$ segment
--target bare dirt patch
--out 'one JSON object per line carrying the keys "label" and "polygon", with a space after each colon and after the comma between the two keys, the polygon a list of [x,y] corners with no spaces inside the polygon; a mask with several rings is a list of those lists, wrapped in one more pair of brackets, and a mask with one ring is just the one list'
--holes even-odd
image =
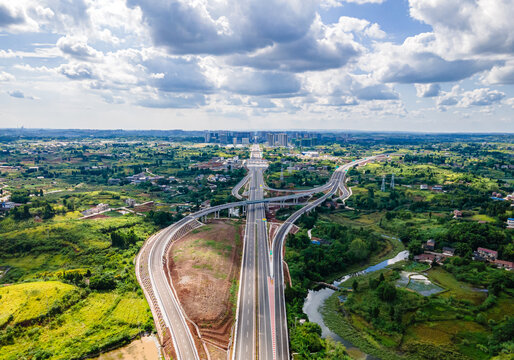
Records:
{"label": "bare dirt patch", "polygon": [[126,360],[159,360],[159,352],[156,339],[153,337],[147,336],[140,339],[135,340],[128,345],[119,349],[115,350],[102,354],[97,358],[92,360],[117,360],[121,359]]}
{"label": "bare dirt patch", "polygon": [[207,348],[217,350],[209,351],[212,359],[226,359],[226,352],[218,350],[227,348],[234,318],[235,301],[237,301],[237,284],[239,276],[242,247],[242,232],[243,226],[233,221],[216,220],[193,231],[173,244],[170,254],[171,274],[173,283],[185,312],[191,320],[197,324],[205,341],[214,345]]}

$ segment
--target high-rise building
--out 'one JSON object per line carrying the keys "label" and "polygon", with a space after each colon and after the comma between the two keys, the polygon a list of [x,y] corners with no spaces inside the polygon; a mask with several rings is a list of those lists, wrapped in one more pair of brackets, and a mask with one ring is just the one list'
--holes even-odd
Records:
{"label": "high-rise building", "polygon": [[219,142],[223,144],[228,144],[229,142],[229,133],[226,131],[220,131],[219,133],[218,131]]}
{"label": "high-rise building", "polygon": [[287,147],[288,145],[288,135],[285,133],[281,133],[276,135],[277,137],[276,143],[275,145]]}
{"label": "high-rise building", "polygon": [[274,146],[275,144],[275,134],[269,132],[268,134],[267,132],[267,140],[268,146]]}

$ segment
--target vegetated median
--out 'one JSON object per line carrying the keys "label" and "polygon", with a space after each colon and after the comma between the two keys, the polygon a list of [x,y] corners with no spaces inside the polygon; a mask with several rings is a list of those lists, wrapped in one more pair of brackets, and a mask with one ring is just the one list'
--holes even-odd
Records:
{"label": "vegetated median", "polygon": [[242,249],[242,223],[234,220],[214,220],[205,226],[198,228],[173,244],[170,258],[172,280],[183,308],[189,318],[199,327],[202,337],[212,359],[226,359],[226,353],[235,317]]}

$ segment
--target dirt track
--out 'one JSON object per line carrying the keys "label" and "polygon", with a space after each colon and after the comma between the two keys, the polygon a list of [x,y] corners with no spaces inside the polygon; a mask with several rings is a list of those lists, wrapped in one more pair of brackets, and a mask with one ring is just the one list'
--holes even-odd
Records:
{"label": "dirt track", "polygon": [[[189,318],[199,326],[202,336],[207,342],[221,348],[227,348],[231,330],[234,319],[230,293],[233,281],[238,281],[240,266],[242,246],[242,226],[236,226],[234,221],[217,220],[190,233],[175,243],[171,247],[172,280],[182,305]],[[217,349],[213,346],[209,346],[211,359],[226,359],[226,352]]]}

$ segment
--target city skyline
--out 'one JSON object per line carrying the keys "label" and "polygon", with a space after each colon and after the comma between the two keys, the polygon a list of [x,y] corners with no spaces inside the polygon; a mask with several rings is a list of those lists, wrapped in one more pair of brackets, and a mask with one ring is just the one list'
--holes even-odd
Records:
{"label": "city skyline", "polygon": [[116,0],[107,3],[95,0],[25,0],[16,2],[0,0],[0,105],[2,109],[0,128],[152,129],[313,130],[429,132],[514,132],[514,45],[513,0],[457,0],[449,3],[441,0],[364,0],[254,1]]}

